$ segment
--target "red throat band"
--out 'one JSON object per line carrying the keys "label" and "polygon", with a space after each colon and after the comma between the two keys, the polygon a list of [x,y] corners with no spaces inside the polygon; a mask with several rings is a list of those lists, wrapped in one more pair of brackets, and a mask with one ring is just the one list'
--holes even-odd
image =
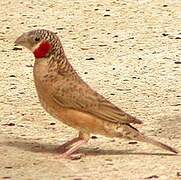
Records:
{"label": "red throat band", "polygon": [[45,57],[51,48],[51,45],[48,43],[50,42],[44,41],[39,45],[39,47],[33,51],[33,53],[36,59],[37,58],[41,58]]}

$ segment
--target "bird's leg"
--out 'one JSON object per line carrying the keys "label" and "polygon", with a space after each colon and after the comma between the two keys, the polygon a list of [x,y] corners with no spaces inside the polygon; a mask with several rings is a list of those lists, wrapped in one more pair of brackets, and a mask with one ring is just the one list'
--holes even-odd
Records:
{"label": "bird's leg", "polygon": [[56,150],[57,151],[60,153],[64,153],[68,148],[69,146],[76,142],[80,140],[80,139],[81,138],[78,137],[74,138],[71,140],[59,146]]}
{"label": "bird's leg", "polygon": [[82,145],[88,142],[89,138],[90,138],[90,134],[88,133],[83,132],[79,132],[79,137],[72,143],[72,147],[69,148],[69,149],[60,155],[62,156],[60,157],[73,159],[81,157],[83,154],[79,153],[76,153],[76,152],[81,146]]}
{"label": "bird's leg", "polygon": [[80,157],[84,155],[81,153],[76,153],[76,152],[81,146],[82,145],[86,143],[88,141],[84,140],[80,140],[78,141],[75,143],[74,143],[72,147],[62,154],[61,153],[61,157],[71,159],[81,158]]}

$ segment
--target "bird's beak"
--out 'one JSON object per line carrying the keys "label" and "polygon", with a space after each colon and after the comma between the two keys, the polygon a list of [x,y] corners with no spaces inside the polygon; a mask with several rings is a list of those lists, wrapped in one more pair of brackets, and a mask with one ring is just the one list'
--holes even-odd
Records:
{"label": "bird's beak", "polygon": [[15,42],[15,45],[20,45],[24,46],[24,45],[27,41],[26,35],[24,34],[23,34],[17,38]]}

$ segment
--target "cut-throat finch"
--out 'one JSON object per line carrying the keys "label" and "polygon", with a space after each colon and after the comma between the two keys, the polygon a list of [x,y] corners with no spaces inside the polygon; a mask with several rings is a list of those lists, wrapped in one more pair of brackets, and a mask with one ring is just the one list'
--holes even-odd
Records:
{"label": "cut-throat finch", "polygon": [[79,131],[79,136],[67,142],[59,147],[58,149],[61,153],[60,157],[69,158],[74,158],[80,155],[77,151],[80,147],[82,145],[88,142],[91,134],[98,134],[113,138],[113,137],[122,138],[150,143],[166,150],[176,153],[178,152],[171,147],[146,136],[141,133],[134,127],[130,124],[141,124],[142,121],[125,112],[94,90],[82,80],[69,62],[65,54],[59,38],[56,34],[48,30],[38,29],[39,30],[34,30],[24,33],[16,39],[15,44],[24,46],[30,50],[34,54],[35,60],[33,71],[35,85],[40,102],[46,111],[55,118],[72,127]]}

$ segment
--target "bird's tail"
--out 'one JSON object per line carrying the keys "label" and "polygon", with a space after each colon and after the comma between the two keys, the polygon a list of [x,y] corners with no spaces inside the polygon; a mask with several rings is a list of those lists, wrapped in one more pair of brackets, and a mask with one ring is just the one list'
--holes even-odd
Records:
{"label": "bird's tail", "polygon": [[153,139],[149,137],[147,137],[141,133],[135,128],[130,125],[128,125],[126,129],[129,131],[130,131],[129,138],[130,139],[138,141],[145,142],[152,144],[168,151],[172,152],[176,154],[178,153],[175,149],[165,144]]}
{"label": "bird's tail", "polygon": [[146,142],[152,144],[168,151],[172,152],[176,154],[178,153],[175,149],[163,143],[149,137],[143,136],[145,135],[140,134],[137,138],[138,141]]}

